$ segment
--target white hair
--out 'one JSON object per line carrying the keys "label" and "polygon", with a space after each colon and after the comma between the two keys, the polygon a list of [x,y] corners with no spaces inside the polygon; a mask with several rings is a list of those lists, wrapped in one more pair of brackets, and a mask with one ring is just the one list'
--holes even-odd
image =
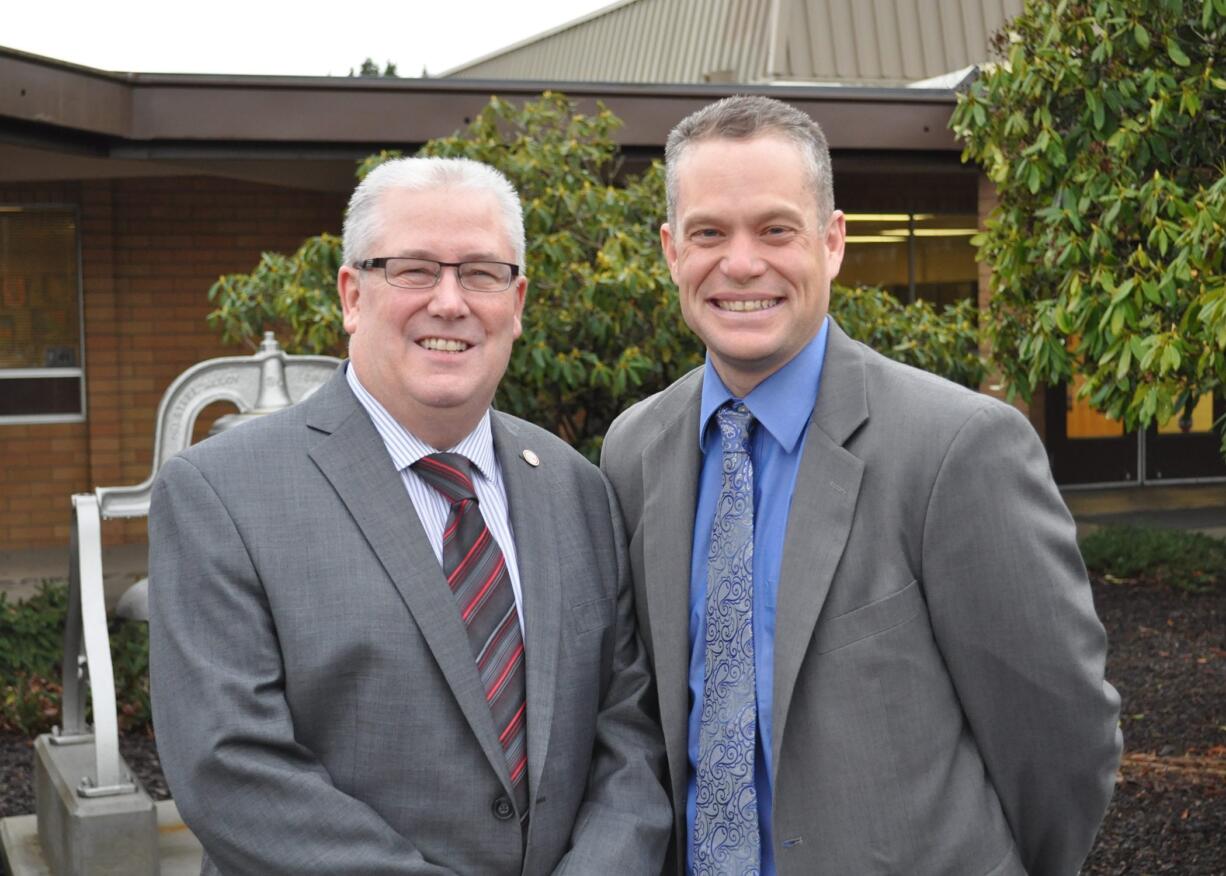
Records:
{"label": "white hair", "polygon": [[358,262],[373,255],[369,251],[383,228],[378,205],[384,193],[393,189],[416,191],[450,188],[484,191],[494,195],[501,210],[505,232],[515,252],[515,262],[523,270],[526,244],[521,204],[516,190],[503,174],[491,166],[465,158],[413,157],[390,160],[373,169],[358,185],[350,199],[343,227],[343,259],[345,264],[356,266]]}

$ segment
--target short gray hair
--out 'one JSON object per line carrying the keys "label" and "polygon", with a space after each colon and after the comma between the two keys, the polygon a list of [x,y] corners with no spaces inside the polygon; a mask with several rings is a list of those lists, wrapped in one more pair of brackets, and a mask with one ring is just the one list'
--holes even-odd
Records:
{"label": "short gray hair", "polygon": [[695,143],[717,139],[745,140],[764,135],[776,135],[793,142],[799,149],[807,169],[810,187],[816,201],[819,225],[823,225],[834,211],[832,170],[827,140],[820,126],[805,113],[783,102],[763,96],[734,95],[707,106],[689,115],[674,127],[668,136],[665,153],[668,222],[675,227],[679,185],[678,166],[688,149]]}
{"label": "short gray hair", "polygon": [[454,188],[488,192],[496,197],[502,215],[504,229],[514,250],[516,263],[523,269],[526,244],[521,203],[515,188],[500,171],[488,165],[466,158],[412,157],[387,161],[372,170],[358,185],[350,199],[343,227],[343,259],[345,264],[356,266],[357,262],[372,255],[369,250],[382,229],[378,206],[383,194],[392,189],[423,191],[441,188]]}

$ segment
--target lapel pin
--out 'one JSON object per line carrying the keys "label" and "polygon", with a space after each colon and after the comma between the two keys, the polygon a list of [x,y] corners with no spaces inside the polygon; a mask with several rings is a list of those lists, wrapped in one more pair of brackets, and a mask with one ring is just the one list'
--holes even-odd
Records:
{"label": "lapel pin", "polygon": [[537,454],[530,449],[524,449],[522,452],[523,459],[531,466],[536,467],[540,465],[540,460]]}

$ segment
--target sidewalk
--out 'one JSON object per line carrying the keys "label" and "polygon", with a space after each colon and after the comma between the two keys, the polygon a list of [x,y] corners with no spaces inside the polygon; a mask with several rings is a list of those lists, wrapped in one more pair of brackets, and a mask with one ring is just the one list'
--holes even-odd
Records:
{"label": "sidewalk", "polygon": [[[37,548],[24,550],[0,550],[0,593],[4,593],[9,601],[21,601],[35,594],[44,580],[67,580],[69,571],[69,550],[66,544],[62,547]],[[103,576],[107,610],[111,611],[124,591],[147,574],[147,544],[109,546],[103,549]]]}
{"label": "sidewalk", "polygon": [[1063,491],[1063,496],[1077,523],[1079,536],[1103,526],[1124,524],[1156,528],[1194,530],[1220,538],[1226,538],[1226,483],[1083,489],[1068,489]]}

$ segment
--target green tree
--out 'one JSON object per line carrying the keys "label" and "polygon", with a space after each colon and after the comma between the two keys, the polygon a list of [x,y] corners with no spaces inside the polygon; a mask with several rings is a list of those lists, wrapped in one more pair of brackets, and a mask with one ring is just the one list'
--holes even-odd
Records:
{"label": "green tree", "polygon": [[362,77],[375,77],[398,78],[396,65],[389,60],[381,72],[376,62],[368,56],[362,63],[357,73],[351,67],[348,75],[351,77],[357,76]]}
{"label": "green tree", "polygon": [[[657,161],[641,175],[621,175],[614,134],[620,123],[607,109],[581,115],[563,95],[548,93],[519,107],[495,97],[462,133],[428,142],[417,154],[472,158],[500,168],[518,189],[524,208],[529,286],[523,326],[495,405],[557,433],[594,459],[611,419],[632,402],[661,389],[701,362],[702,346],[683,323],[667,267],[659,251],[658,228],[664,209],[663,169]],[[265,253],[251,273],[222,276],[208,293],[217,306],[208,319],[227,342],[244,342],[254,349],[266,328],[276,331],[288,350],[344,354],[345,340],[334,280],[340,261],[340,241],[333,235],[310,238],[292,255]],[[851,335],[869,340],[884,353],[974,386],[980,374],[975,312],[970,303],[939,313],[925,303],[906,306],[878,290],[840,290],[833,295],[836,315]],[[360,163],[359,178],[398,153],[383,152]]]}
{"label": "green tree", "polygon": [[965,144],[963,157],[980,163],[999,192],[999,203],[975,242],[994,272],[987,333],[993,359],[1012,391],[1027,397],[1040,386],[1083,377],[1082,395],[1095,408],[1133,428],[1189,412],[1199,398],[1218,391],[1226,375],[1226,279],[1223,268],[1226,236],[1226,70],[1222,69],[1226,27],[1226,0],[1086,0],[1082,2],[1027,0],[1023,12],[996,37],[1000,62],[989,67],[959,100],[951,125]]}

